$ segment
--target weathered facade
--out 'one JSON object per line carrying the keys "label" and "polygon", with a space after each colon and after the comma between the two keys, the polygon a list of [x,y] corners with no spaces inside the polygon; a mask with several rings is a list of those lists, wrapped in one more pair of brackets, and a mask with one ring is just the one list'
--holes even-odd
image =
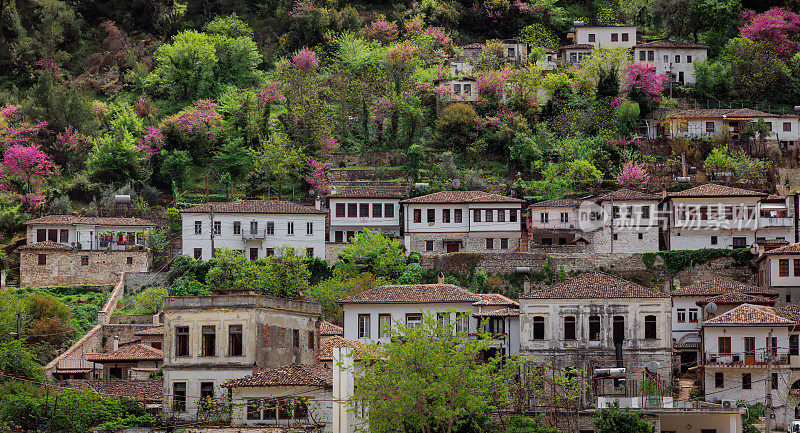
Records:
{"label": "weathered facade", "polygon": [[149,269],[150,255],[147,250],[81,250],[48,241],[24,246],[19,248],[20,258],[20,286],[42,287],[47,286],[102,285],[114,284],[119,278],[120,274],[128,272],[145,272]]}
{"label": "weathered facade", "polygon": [[800,243],[795,243],[764,252],[758,259],[758,281],[760,286],[774,290],[779,293],[779,305],[789,304],[800,300]]}

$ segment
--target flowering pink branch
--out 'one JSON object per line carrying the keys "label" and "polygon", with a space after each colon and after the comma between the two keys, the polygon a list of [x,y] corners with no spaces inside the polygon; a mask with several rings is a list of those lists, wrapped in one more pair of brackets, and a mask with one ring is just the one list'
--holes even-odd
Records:
{"label": "flowering pink branch", "polygon": [[753,10],[746,10],[741,13],[742,24],[739,31],[742,36],[757,42],[761,42],[774,51],[785,61],[789,59],[800,50],[800,43],[797,39],[800,35],[800,15],[786,8],[774,7],[758,15]]}
{"label": "flowering pink branch", "polygon": [[639,188],[645,188],[650,179],[643,163],[638,164],[630,161],[625,164],[620,172],[616,177],[617,182],[624,187]]}
{"label": "flowering pink branch", "polygon": [[324,164],[310,158],[306,159],[306,169],[310,172],[302,177],[313,187],[317,194],[321,195],[325,195],[330,192],[329,179],[329,168]]}

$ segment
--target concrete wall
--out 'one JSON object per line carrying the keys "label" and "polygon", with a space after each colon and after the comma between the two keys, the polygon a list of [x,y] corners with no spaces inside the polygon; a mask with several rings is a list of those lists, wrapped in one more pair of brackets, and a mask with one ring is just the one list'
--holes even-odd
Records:
{"label": "concrete wall", "polygon": [[[37,250],[22,249],[20,253],[20,268],[21,286],[43,287],[48,286],[95,285],[116,284],[119,279],[119,274],[125,272],[147,272],[150,260],[148,251],[125,251]],[[39,265],[39,255],[45,255],[46,265]],[[88,265],[82,265],[82,256],[88,256]],[[129,258],[133,263],[128,264]]]}
{"label": "concrete wall", "polygon": [[[407,251],[417,251],[423,254],[440,253],[446,253],[446,248],[445,241],[460,240],[459,251],[472,252],[510,252],[516,250],[521,247],[521,231],[498,231],[496,232],[444,232],[432,232],[406,233],[404,237],[405,246]],[[492,249],[487,249],[487,239],[493,239]],[[433,241],[433,250],[427,250],[427,241]],[[503,239],[507,239],[507,248],[503,248]]]}
{"label": "concrete wall", "polygon": [[308,423],[315,425],[322,426],[322,431],[332,433],[332,392],[330,388],[321,389],[317,387],[297,386],[274,386],[270,387],[251,387],[233,388],[233,403],[232,426],[250,426],[272,424],[287,425],[288,420],[267,421],[261,420],[247,420],[247,401],[252,400],[287,397],[302,397],[307,400],[308,408]]}

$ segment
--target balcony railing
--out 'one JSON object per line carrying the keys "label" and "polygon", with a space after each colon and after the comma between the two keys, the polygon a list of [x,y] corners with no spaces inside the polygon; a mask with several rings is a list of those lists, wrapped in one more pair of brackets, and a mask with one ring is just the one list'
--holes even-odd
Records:
{"label": "balcony railing", "polygon": [[762,350],[754,352],[730,353],[706,353],[706,365],[736,367],[766,367],[771,360],[773,366],[789,366],[789,358],[788,351],[776,351],[771,354]]}
{"label": "balcony railing", "polygon": [[242,238],[245,240],[264,240],[266,237],[266,229],[260,230],[242,230]]}
{"label": "balcony railing", "polygon": [[793,227],[793,218],[785,217],[760,217],[759,220],[759,227]]}

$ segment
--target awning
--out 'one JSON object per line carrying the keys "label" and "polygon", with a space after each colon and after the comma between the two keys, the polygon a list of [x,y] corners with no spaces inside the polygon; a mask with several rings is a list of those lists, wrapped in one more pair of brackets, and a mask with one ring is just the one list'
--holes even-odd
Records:
{"label": "awning", "polygon": [[787,209],[787,207],[785,203],[762,203],[760,209],[765,210],[783,210]]}

